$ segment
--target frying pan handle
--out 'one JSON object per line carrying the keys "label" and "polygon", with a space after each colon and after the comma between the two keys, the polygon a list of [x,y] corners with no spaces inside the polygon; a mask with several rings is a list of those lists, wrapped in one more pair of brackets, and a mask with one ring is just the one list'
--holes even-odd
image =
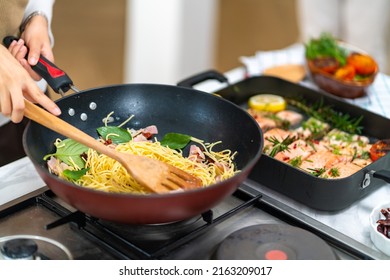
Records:
{"label": "frying pan handle", "polygon": [[[48,59],[41,55],[36,65],[32,66],[32,69],[40,75],[49,85],[56,93],[60,93],[62,94],[66,92],[73,86],[73,82],[66,73],[51,62]],[[19,39],[12,36],[8,36],[3,39],[4,45],[8,48],[13,41]],[[25,57],[27,58],[28,53]]]}
{"label": "frying pan handle", "polygon": [[185,79],[177,83],[178,87],[179,86],[190,88],[199,83],[210,79],[214,79],[219,81],[222,83],[228,83],[228,79],[222,74],[214,70],[207,70],[207,71],[199,73],[195,75]]}

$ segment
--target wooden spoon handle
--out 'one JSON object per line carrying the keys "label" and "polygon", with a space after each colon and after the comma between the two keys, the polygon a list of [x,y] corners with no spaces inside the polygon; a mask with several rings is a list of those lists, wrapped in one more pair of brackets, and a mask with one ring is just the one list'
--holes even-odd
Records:
{"label": "wooden spoon handle", "polygon": [[84,145],[110,157],[120,161],[120,158],[116,152],[112,149],[106,146],[102,143],[98,141],[94,138],[68,123],[39,107],[27,100],[25,100],[25,110],[24,115],[28,118],[58,133],[67,137]]}

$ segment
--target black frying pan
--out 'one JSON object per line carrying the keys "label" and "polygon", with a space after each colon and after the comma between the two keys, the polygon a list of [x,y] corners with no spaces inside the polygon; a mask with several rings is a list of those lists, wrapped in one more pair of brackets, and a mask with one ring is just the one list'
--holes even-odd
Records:
{"label": "black frying pan", "polygon": [[[131,115],[135,116],[127,126],[137,129],[153,124],[157,126],[160,138],[168,132],[184,133],[211,142],[222,140],[222,144],[215,148],[230,149],[238,152],[235,163],[241,172],[228,180],[200,189],[175,193],[142,195],[109,193],[93,190],[73,184],[49,173],[43,157],[54,150],[54,140],[62,136],[34,122],[30,122],[24,133],[23,140],[24,149],[41,177],[52,191],[59,197],[77,209],[95,217],[122,223],[163,223],[181,220],[196,216],[210,209],[235,191],[248,174],[260,157],[263,146],[262,131],[252,117],[243,109],[231,102],[211,94],[183,87],[151,84],[128,84],[109,86],[82,91],[62,98],[56,102],[63,112],[61,118],[96,138],[96,128],[103,125],[102,119],[114,110],[114,125],[118,125]],[[57,84],[52,88],[56,91],[67,91],[73,82],[59,69],[45,61],[39,65],[39,73],[48,81],[49,85]],[[50,73],[57,73],[54,78]]]}

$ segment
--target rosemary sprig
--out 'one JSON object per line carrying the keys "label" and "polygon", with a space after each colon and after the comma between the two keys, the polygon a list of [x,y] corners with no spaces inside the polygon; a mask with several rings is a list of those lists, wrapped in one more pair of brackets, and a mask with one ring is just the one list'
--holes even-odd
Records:
{"label": "rosemary sprig", "polygon": [[318,177],[322,175],[326,170],[325,168],[308,168],[308,170],[312,171],[309,173],[316,177]]}
{"label": "rosemary sprig", "polygon": [[287,99],[287,102],[291,105],[301,110],[309,116],[313,117],[329,124],[333,127],[349,133],[356,134],[361,134],[363,128],[360,124],[363,118],[363,115],[357,118],[353,118],[348,114],[344,114],[335,110],[329,105],[324,105],[323,99],[319,100],[320,101],[310,105],[307,105],[305,101],[300,101],[292,99]]}
{"label": "rosemary sprig", "polygon": [[282,151],[289,151],[289,150],[288,146],[293,142],[295,141],[295,136],[292,136],[288,135],[288,136],[281,141],[280,141],[274,136],[267,138],[267,140],[271,142],[273,145],[271,152],[270,151],[269,156],[273,157],[278,153]]}

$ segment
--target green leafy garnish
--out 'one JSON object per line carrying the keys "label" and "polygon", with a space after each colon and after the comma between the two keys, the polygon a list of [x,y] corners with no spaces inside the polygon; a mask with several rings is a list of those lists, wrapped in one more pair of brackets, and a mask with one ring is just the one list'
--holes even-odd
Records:
{"label": "green leafy garnish", "polygon": [[334,167],[329,170],[329,175],[332,177],[338,177],[340,176],[340,172],[338,168],[336,167]]}
{"label": "green leafy garnish", "polygon": [[69,179],[77,181],[79,179],[86,174],[89,169],[90,168],[82,168],[84,169],[76,170],[72,170],[66,169],[63,171],[63,175]]}
{"label": "green leafy garnish", "polygon": [[326,170],[325,168],[308,168],[308,170],[312,171],[309,173],[316,177],[318,177],[322,175]]}
{"label": "green leafy garnish", "polygon": [[183,149],[191,140],[191,136],[185,134],[175,133],[167,133],[162,139],[160,142],[162,146],[166,146],[172,149],[176,149],[175,150],[179,149]]}
{"label": "green leafy garnish", "polygon": [[347,52],[344,48],[340,47],[335,39],[331,34],[327,33],[322,33],[318,39],[311,39],[305,46],[305,54],[308,59],[323,58],[328,57],[335,58],[342,66],[346,64]]}
{"label": "green leafy garnish", "polygon": [[289,151],[288,145],[295,141],[295,137],[293,136],[288,135],[288,136],[281,141],[279,141],[276,137],[272,136],[266,140],[270,141],[273,145],[271,152],[270,151],[269,156],[273,157],[278,153],[286,150]]}
{"label": "green leafy garnish", "polygon": [[295,157],[289,161],[289,164],[295,167],[299,167],[302,163],[302,157],[300,156],[296,156],[298,157]]}
{"label": "green leafy garnish", "polygon": [[308,129],[312,134],[310,138],[313,139],[318,139],[322,137],[328,131],[329,127],[330,126],[326,123],[313,117],[310,117],[309,119],[304,122],[303,122],[302,126],[304,129]]}
{"label": "green leafy garnish", "polygon": [[344,114],[335,110],[329,105],[325,106],[322,98],[318,102],[309,105],[304,101],[300,101],[292,99],[286,99],[289,104],[296,107],[301,110],[308,115],[329,124],[333,127],[352,134],[361,134],[362,128],[361,123],[363,116],[357,118],[353,118],[348,114]]}
{"label": "green leafy garnish", "polygon": [[67,164],[68,165],[72,166],[76,165],[80,169],[84,168],[86,162],[82,159],[81,155],[87,152],[89,148],[71,139],[66,139],[62,141],[55,144],[56,148],[57,148],[55,153],[53,154],[49,154],[44,157],[44,160],[51,156],[54,156],[61,161]]}
{"label": "green leafy garnish", "polygon": [[131,141],[132,137],[128,130],[120,127],[110,126],[105,126],[97,128],[97,130],[98,134],[105,140],[109,139],[115,144],[125,143]]}

